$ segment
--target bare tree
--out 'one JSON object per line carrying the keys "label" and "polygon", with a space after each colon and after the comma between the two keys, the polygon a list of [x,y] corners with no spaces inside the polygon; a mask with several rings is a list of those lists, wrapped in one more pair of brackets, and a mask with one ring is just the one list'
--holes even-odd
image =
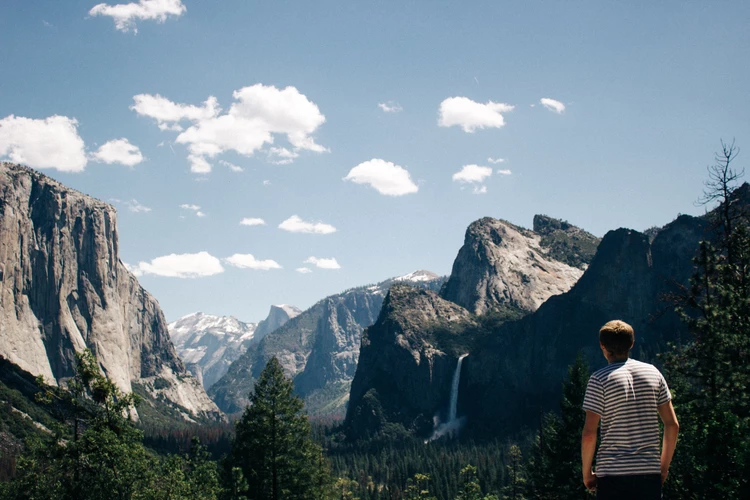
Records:
{"label": "bare tree", "polygon": [[730,237],[737,221],[746,215],[742,201],[732,194],[739,186],[739,182],[745,173],[744,169],[738,170],[732,167],[732,163],[740,153],[740,149],[735,144],[734,139],[730,145],[721,140],[721,151],[716,153],[714,159],[715,163],[707,167],[708,177],[704,184],[703,196],[697,201],[697,205],[710,206],[718,201],[719,205],[711,228],[719,232],[721,246],[726,249],[731,260]]}

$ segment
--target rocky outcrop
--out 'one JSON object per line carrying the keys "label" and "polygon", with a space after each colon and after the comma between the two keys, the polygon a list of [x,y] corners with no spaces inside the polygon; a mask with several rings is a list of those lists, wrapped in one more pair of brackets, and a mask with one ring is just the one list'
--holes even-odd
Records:
{"label": "rocky outcrop", "polygon": [[533,232],[541,237],[540,242],[541,247],[547,250],[547,255],[554,259],[575,267],[585,270],[593,259],[600,241],[597,237],[565,221],[544,215],[535,215],[533,219]]}
{"label": "rocky outcrop", "polygon": [[92,350],[105,374],[123,391],[130,392],[135,381],[154,396],[170,401],[185,418],[221,419],[221,414],[195,378],[188,373],[170,341],[166,321],[157,301],[143,289],[118,258],[117,218],[114,207],[70,189],[37,172],[14,164],[2,163],[0,167],[0,355],[29,373],[44,376],[48,383],[59,384],[74,374],[76,352],[88,347]]}
{"label": "rocky outcrop", "polygon": [[305,399],[308,412],[314,415],[343,415],[349,395],[349,390],[359,356],[360,341],[363,330],[374,323],[378,316],[385,296],[394,283],[409,283],[423,288],[438,290],[445,280],[424,270],[373,285],[356,288],[325,298],[265,337],[256,345],[249,347],[246,353],[231,365],[226,375],[209,390],[210,395],[221,409],[229,413],[238,413],[248,404],[248,397],[256,379],[268,361],[275,356],[280,362],[289,376],[294,377],[296,390]]}
{"label": "rocky outcrop", "polygon": [[391,288],[376,323],[367,329],[362,337],[360,361],[351,387],[350,401],[346,418],[346,425],[352,435],[360,437],[377,432],[385,422],[399,422],[408,430],[424,436],[432,430],[434,417],[448,406],[451,382],[459,354],[442,348],[434,332],[457,332],[471,323],[469,311],[440,297],[436,293],[398,284]]}
{"label": "rocky outcrop", "polygon": [[[537,216],[537,226],[544,231],[544,236],[504,221],[490,218],[483,218],[471,224],[467,230],[464,244],[455,259],[451,275],[441,293],[442,297],[464,307],[475,314],[482,314],[505,307],[517,308],[528,311],[534,311],[551,296],[558,295],[570,289],[582,275],[587,255],[571,245],[567,252],[559,242],[564,235],[576,233],[586,236],[588,241],[596,241],[595,237],[566,223],[557,221],[558,228],[552,227],[551,222],[556,220]],[[580,261],[580,266],[569,265],[566,261],[573,263]]]}
{"label": "rocky outcrop", "polygon": [[609,320],[619,318],[633,325],[636,332],[634,358],[656,362],[656,354],[664,349],[667,341],[678,340],[687,330],[674,312],[674,305],[663,298],[686,284],[693,271],[692,259],[701,240],[706,238],[706,220],[682,215],[658,232],[652,242],[645,234],[626,229],[618,229],[605,235],[590,266],[575,286],[567,293],[552,297],[535,312],[517,321],[504,324],[477,346],[465,362],[459,405],[460,413],[468,416],[469,428],[480,434],[496,434],[506,430],[512,431],[539,416],[539,411],[555,408],[559,400],[561,383],[578,352],[584,353],[593,370],[606,364],[598,345],[598,329]]}
{"label": "rocky outcrop", "polygon": [[254,334],[254,341],[259,341],[268,334],[276,330],[303,312],[295,306],[284,304],[271,306],[269,313],[265,319],[258,323],[257,327]]}

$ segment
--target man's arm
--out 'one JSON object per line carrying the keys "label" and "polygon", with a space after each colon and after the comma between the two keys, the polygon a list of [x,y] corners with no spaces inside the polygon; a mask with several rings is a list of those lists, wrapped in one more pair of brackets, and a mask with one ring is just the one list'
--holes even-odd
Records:
{"label": "man's arm", "polygon": [[671,400],[666,403],[657,407],[659,415],[664,425],[664,430],[661,457],[661,476],[662,484],[666,481],[670,465],[675,451],[679,429],[679,425]]}
{"label": "man's arm", "polygon": [[586,410],[586,418],[582,434],[581,445],[582,467],[583,481],[587,489],[592,490],[596,489],[596,478],[592,470],[593,464],[593,460],[596,449],[597,432],[601,416],[596,413]]}

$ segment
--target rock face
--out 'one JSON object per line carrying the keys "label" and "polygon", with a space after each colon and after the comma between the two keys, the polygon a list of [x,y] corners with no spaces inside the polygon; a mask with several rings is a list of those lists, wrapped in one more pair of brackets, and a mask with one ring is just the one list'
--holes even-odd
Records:
{"label": "rock face", "polygon": [[[624,228],[607,233],[599,245],[596,253],[580,279],[568,291],[550,296],[538,309],[519,318],[501,317],[508,297],[534,297],[530,292],[515,289],[506,294],[488,293],[482,299],[484,315],[462,317],[445,302],[417,300],[420,294],[393,289],[377,323],[365,332],[347,415],[347,428],[351,437],[361,437],[379,431],[385,422],[400,424],[407,430],[426,437],[430,432],[429,417],[445,408],[451,381],[451,370],[460,354],[466,353],[458,393],[458,416],[466,418],[465,431],[480,437],[506,435],[539,420],[539,412],[558,408],[562,379],[580,351],[594,369],[606,364],[598,346],[598,329],[609,320],[619,318],[631,323],[636,331],[635,358],[653,362],[668,340],[678,340],[686,331],[670,304],[661,298],[687,283],[693,271],[692,259],[700,241],[708,236],[706,219],[682,216],[650,236]],[[510,260],[496,253],[505,248],[515,258],[522,254],[515,245],[505,246],[507,227],[482,220],[483,234],[473,223],[467,242],[472,255],[494,257],[474,260],[474,270],[459,262],[441,295],[450,297],[452,283],[476,283],[454,273],[483,277],[499,275],[497,262]],[[495,229],[504,237],[492,246],[474,238],[479,233],[492,240]],[[429,378],[419,371],[424,359],[434,360]],[[570,245],[557,255],[580,259],[581,251],[569,253]],[[465,303],[475,307],[477,295],[457,294],[459,298],[473,297]],[[524,282],[503,281],[505,285],[531,286],[533,281]],[[466,244],[456,260],[466,259]],[[492,301],[505,305],[498,309]]]}
{"label": "rock face", "polygon": [[133,382],[141,385],[150,396],[169,400],[185,418],[219,419],[223,417],[195,378],[188,373],[170,341],[165,318],[156,300],[141,287],[136,279],[119,260],[116,212],[112,206],[67,188],[42,174],[18,165],[2,163],[0,167],[0,355],[31,374],[44,376],[50,384],[61,383],[74,373],[75,352],[88,347],[92,350],[105,374],[123,390],[131,392]]}
{"label": "rock face", "polygon": [[257,325],[254,336],[254,341],[259,341],[268,334],[276,330],[285,324],[290,320],[302,313],[302,310],[294,306],[285,304],[279,305],[272,305],[267,317]]}
{"label": "rock face", "polygon": [[169,324],[169,331],[178,353],[192,374],[201,381],[206,390],[227,373],[229,366],[243,354],[250,345],[256,344],[267,334],[275,330],[300,313],[298,308],[288,305],[273,305],[266,319],[257,324],[243,322],[231,316],[217,316],[205,314],[200,312],[191,314]]}
{"label": "rock face", "polygon": [[674,306],[662,299],[666,293],[676,292],[679,284],[686,284],[693,271],[692,259],[701,240],[706,238],[706,221],[697,217],[681,216],[658,232],[652,242],[642,233],[624,229],[609,232],[602,241],[593,262],[578,282],[569,292],[551,298],[534,313],[514,322],[505,323],[466,359],[459,410],[468,416],[471,428],[478,432],[495,433],[502,429],[514,429],[539,416],[539,411],[553,409],[559,401],[561,382],[579,350],[585,355],[594,370],[606,364],[598,345],[598,329],[610,319],[622,319],[634,326],[636,341],[633,354],[636,359],[655,361],[655,354],[663,350],[667,341],[677,339],[687,331],[673,310]]}
{"label": "rock face", "polygon": [[[475,314],[483,314],[492,310],[508,306],[528,311],[534,311],[551,296],[563,293],[570,289],[581,276],[590,257],[572,245],[567,249],[556,243],[565,235],[576,233],[592,244],[599,243],[595,237],[563,222],[537,215],[538,227],[544,231],[544,235],[524,229],[504,221],[490,218],[483,218],[471,224],[467,230],[464,244],[454,262],[452,273],[441,293],[442,297],[464,307]],[[580,265],[575,267],[565,261]]]}
{"label": "rock face", "polygon": [[375,322],[389,288],[395,283],[402,282],[437,291],[445,281],[433,273],[419,271],[402,277],[391,279],[375,285],[359,287],[325,298],[265,337],[256,345],[249,347],[246,353],[231,365],[226,375],[210,389],[209,393],[220,408],[229,413],[239,413],[248,403],[248,396],[257,378],[269,359],[276,356],[289,376],[294,377],[297,392],[305,398],[307,409],[312,415],[342,415],[348,399],[350,385],[356,369],[362,332],[368,326]]}
{"label": "rock face", "polygon": [[355,436],[363,436],[378,431],[385,422],[399,422],[407,429],[423,436],[432,429],[434,416],[446,408],[450,393],[451,382],[458,358],[457,354],[443,351],[434,336],[427,333],[442,328],[449,332],[451,324],[466,325],[470,319],[470,313],[463,308],[439,297],[436,293],[399,284],[390,289],[377,322],[366,330],[362,337],[359,365],[352,383],[350,401],[346,419],[347,427]]}

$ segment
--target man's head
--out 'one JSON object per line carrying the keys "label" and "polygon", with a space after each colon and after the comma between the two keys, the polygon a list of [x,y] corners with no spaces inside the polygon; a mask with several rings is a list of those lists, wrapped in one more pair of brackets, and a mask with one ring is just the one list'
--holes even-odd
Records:
{"label": "man's head", "polygon": [[616,359],[627,358],[630,350],[634,343],[634,330],[630,325],[620,320],[612,320],[605,324],[600,330],[599,334],[601,347],[605,352],[605,356],[608,360],[611,358]]}

